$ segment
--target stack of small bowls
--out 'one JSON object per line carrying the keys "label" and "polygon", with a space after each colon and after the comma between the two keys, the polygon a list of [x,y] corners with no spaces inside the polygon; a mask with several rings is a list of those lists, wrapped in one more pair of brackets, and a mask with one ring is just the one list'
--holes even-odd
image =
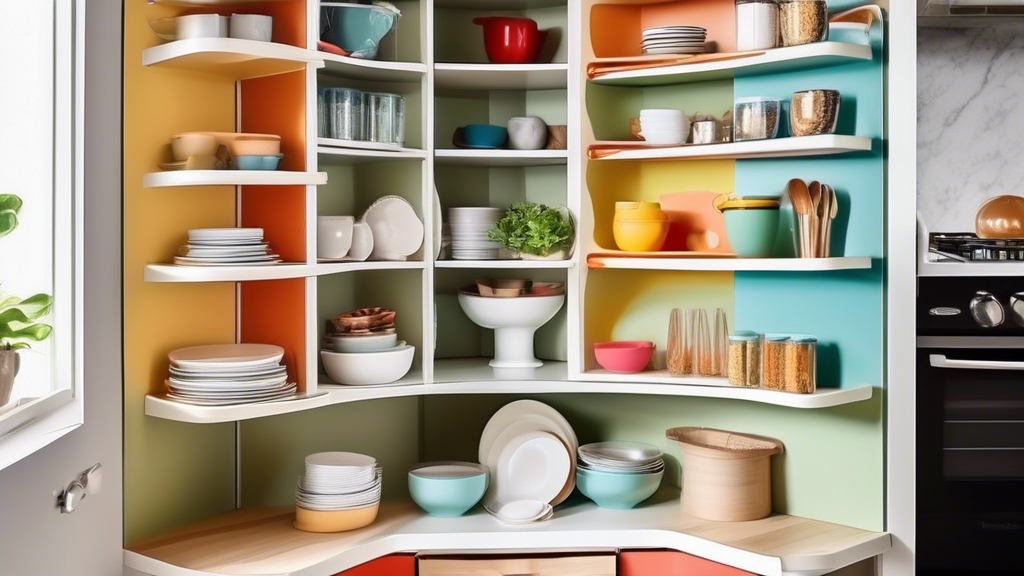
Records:
{"label": "stack of small bowls", "polygon": [[418,465],[410,470],[408,482],[410,495],[417,504],[430,515],[442,517],[456,517],[462,515],[478,503],[488,488],[489,475],[487,467],[480,464],[465,462],[433,462]]}
{"label": "stack of small bowls", "polygon": [[403,378],[410,371],[415,355],[415,347],[399,340],[395,324],[396,311],[386,308],[374,307],[353,310],[339,315],[328,322],[329,332],[324,335],[321,359],[327,376],[335,383],[352,386],[361,386],[390,384]]}
{"label": "stack of small bowls", "polygon": [[494,260],[499,258],[500,244],[489,239],[488,232],[502,216],[504,212],[502,208],[484,207],[460,207],[448,209],[448,213],[452,239],[452,251],[453,259],[460,260]]}
{"label": "stack of small bowls", "polygon": [[660,485],[665,468],[662,451],[653,445],[631,442],[603,442],[580,446],[578,450],[577,485],[582,493],[602,508],[621,509],[630,509],[654,494]]}
{"label": "stack of small bowls", "polygon": [[689,134],[689,120],[681,110],[667,109],[645,109],[640,111],[640,136],[648,143],[658,145],[677,145],[685,143]]}
{"label": "stack of small bowls", "polygon": [[382,484],[381,471],[373,457],[347,452],[325,452],[306,456],[304,475],[299,477],[296,492],[296,513],[295,528],[311,532],[339,532],[361,528],[373,522],[378,513]]}

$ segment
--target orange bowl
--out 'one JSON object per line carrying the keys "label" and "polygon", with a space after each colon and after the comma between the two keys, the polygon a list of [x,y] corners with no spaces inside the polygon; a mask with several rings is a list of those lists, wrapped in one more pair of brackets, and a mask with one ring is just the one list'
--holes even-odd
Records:
{"label": "orange bowl", "polygon": [[372,524],[377,517],[379,506],[379,502],[371,506],[362,508],[343,510],[325,511],[309,510],[296,505],[296,517],[293,524],[295,528],[307,532],[328,533],[348,531],[358,529]]}
{"label": "orange bowl", "polygon": [[992,198],[984,202],[978,210],[976,216],[976,231],[979,237],[988,239],[999,238],[1024,238],[1024,197],[1011,195],[1005,195]]}

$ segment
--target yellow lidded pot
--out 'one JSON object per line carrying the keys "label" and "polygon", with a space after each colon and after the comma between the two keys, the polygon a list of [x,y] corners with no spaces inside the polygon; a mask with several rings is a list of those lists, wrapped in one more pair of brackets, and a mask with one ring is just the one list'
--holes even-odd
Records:
{"label": "yellow lidded pot", "polygon": [[648,252],[661,250],[667,237],[669,229],[669,223],[667,214],[661,210],[660,203],[639,201],[641,202],[616,202],[616,208],[613,223],[613,237],[620,250],[632,252]]}

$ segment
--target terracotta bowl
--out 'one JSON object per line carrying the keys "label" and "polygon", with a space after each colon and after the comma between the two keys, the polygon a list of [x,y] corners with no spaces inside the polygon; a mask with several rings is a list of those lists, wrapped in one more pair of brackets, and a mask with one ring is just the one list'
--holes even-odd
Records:
{"label": "terracotta bowl", "polygon": [[985,201],[977,211],[976,220],[976,232],[980,238],[1024,238],[1024,197],[1011,195],[1004,195],[995,197]]}
{"label": "terracotta bowl", "polygon": [[649,341],[615,341],[594,343],[595,356],[598,364],[607,370],[623,373],[637,373],[643,371],[651,360],[655,350],[655,345]]}
{"label": "terracotta bowl", "polygon": [[309,510],[296,505],[296,518],[293,525],[298,529],[309,532],[329,533],[353,530],[364,527],[374,522],[378,513],[379,503],[367,507],[354,509],[330,511]]}

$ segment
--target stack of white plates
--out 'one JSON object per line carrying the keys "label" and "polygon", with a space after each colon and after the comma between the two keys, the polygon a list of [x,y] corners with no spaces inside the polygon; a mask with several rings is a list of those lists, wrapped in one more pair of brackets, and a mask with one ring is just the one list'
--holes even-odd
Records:
{"label": "stack of white plates", "polygon": [[168,398],[191,404],[209,406],[221,406],[272,401],[294,397],[297,387],[295,383],[288,383],[287,368],[280,364],[285,351],[280,347],[264,344],[230,344],[191,347],[175,350],[168,354],[170,362],[168,385]]}
{"label": "stack of white plates", "polygon": [[306,456],[304,474],[299,478],[296,490],[296,505],[307,510],[324,511],[351,510],[376,506],[381,499],[382,474],[373,457],[354,453],[342,452],[325,452]]}
{"label": "stack of white plates", "polygon": [[633,442],[600,442],[578,447],[579,469],[609,472],[645,474],[655,474],[664,470],[663,452],[655,446]]}
{"label": "stack of white plates", "polygon": [[483,501],[486,510],[505,523],[526,523],[544,520],[552,516],[551,508],[565,500],[575,487],[576,455],[578,443],[575,433],[564,417],[548,405],[532,400],[520,400],[506,405],[493,415],[483,431],[478,454],[481,462],[491,470],[491,480]]}
{"label": "stack of white plates", "polygon": [[706,29],[694,26],[665,26],[645,29],[642,34],[642,47],[644,54],[697,54],[705,52]]}
{"label": "stack of white plates", "polygon": [[491,260],[498,259],[498,253],[501,245],[488,239],[488,232],[502,216],[504,212],[502,208],[480,207],[463,207],[461,208],[450,208],[448,212],[451,235],[452,257],[457,260]]}
{"label": "stack of white plates", "polygon": [[178,256],[174,258],[175,264],[197,266],[236,266],[274,264],[281,261],[279,256],[271,252],[268,243],[263,241],[263,228],[215,228],[213,229],[195,229],[189,231],[189,242],[180,248]]}

